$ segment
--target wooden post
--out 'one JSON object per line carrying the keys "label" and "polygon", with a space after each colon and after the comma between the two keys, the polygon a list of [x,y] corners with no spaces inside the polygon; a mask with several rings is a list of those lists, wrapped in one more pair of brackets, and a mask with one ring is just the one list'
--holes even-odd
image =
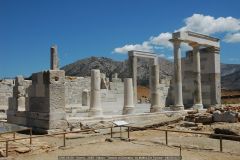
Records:
{"label": "wooden post", "polygon": [[224,151],[223,150],[222,145],[222,136],[220,136],[220,152]]}
{"label": "wooden post", "polygon": [[168,144],[168,133],[169,132],[165,131],[166,144],[167,146]]}
{"label": "wooden post", "polygon": [[30,145],[32,145],[32,128],[30,128]]}
{"label": "wooden post", "polygon": [[63,147],[67,146],[66,145],[66,136],[64,132],[63,137]]}
{"label": "wooden post", "polygon": [[8,143],[9,141],[7,139],[6,144],[6,157],[8,157]]}
{"label": "wooden post", "polygon": [[110,135],[111,133],[111,138],[113,138],[113,132],[112,134],[113,128],[111,126],[111,131]]}
{"label": "wooden post", "polygon": [[128,125],[128,138],[130,141],[130,127]]}
{"label": "wooden post", "polygon": [[182,157],[182,149],[180,144],[179,148],[180,146],[180,157]]}
{"label": "wooden post", "polygon": [[13,138],[15,141],[16,134],[17,133],[13,132]]}

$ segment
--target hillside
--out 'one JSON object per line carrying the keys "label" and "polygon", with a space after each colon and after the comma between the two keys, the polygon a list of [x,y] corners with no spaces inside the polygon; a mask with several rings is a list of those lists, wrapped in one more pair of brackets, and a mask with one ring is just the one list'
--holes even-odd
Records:
{"label": "hillside", "polygon": [[[101,72],[106,73],[106,76],[110,78],[113,73],[118,73],[119,77],[122,78],[127,77],[129,73],[128,72],[128,62],[126,61],[116,61],[109,58],[101,57],[89,57],[91,58],[86,58],[75,62],[70,64],[63,67],[61,68],[66,71],[66,75],[71,76],[90,76],[90,73],[91,69],[100,69]],[[227,89],[236,90],[240,90],[240,64],[221,64],[221,68],[222,74],[221,72],[222,82],[222,88]],[[149,74],[149,65],[147,60],[140,59],[138,62],[138,76],[139,84],[143,85],[148,84]],[[159,58],[160,70],[160,77],[171,77],[173,74],[173,63],[170,61],[163,58]]]}
{"label": "hillside", "polygon": [[[106,73],[106,76],[110,78],[113,73],[118,73],[119,77],[122,78],[127,77],[129,73],[128,61],[122,61],[124,62],[119,61],[115,61],[109,58],[101,57],[92,57],[80,60],[79,60],[71,64],[65,66],[60,69],[66,70],[65,71],[67,76],[90,76],[90,73],[91,69],[100,69],[101,72]],[[149,66],[148,61],[141,59],[138,62],[138,79],[140,80],[140,84],[146,84],[149,78]],[[172,62],[169,61],[163,58],[159,58],[160,64],[160,76],[164,77],[168,76],[172,76],[173,72],[173,67]]]}

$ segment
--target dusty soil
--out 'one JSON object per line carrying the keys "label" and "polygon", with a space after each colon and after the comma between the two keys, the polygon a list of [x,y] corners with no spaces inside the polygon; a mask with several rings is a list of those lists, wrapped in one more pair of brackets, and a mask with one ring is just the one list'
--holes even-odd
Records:
{"label": "dusty soil", "polygon": [[[212,139],[206,136],[178,133],[168,133],[168,146],[165,145],[165,133],[161,131],[149,130],[145,130],[141,131],[137,131],[131,132],[130,137],[133,140],[129,142],[116,138],[112,138],[113,142],[104,141],[110,138],[110,134],[94,136],[79,134],[69,134],[66,141],[67,147],[65,148],[59,148],[63,143],[62,136],[52,137],[46,137],[33,139],[33,150],[23,154],[14,151],[14,146],[20,146],[26,149],[29,145],[23,145],[29,143],[25,142],[10,142],[9,159],[28,160],[34,160],[32,159],[40,160],[57,159],[58,156],[84,156],[88,155],[95,156],[177,156],[180,154],[179,145],[182,145],[182,155],[184,160],[200,159],[211,160],[224,160],[228,159],[235,160],[240,160],[240,142],[235,141],[223,140],[223,153],[219,152],[219,139]],[[222,123],[205,126],[204,131],[211,132],[211,128],[214,128],[214,125],[226,125]],[[235,123],[233,127],[240,128],[240,123]],[[113,136],[119,137],[118,132]],[[123,137],[128,136],[124,132]],[[4,144],[0,147],[4,149]],[[116,127],[115,131],[119,129]],[[19,134],[16,136],[23,136]]]}

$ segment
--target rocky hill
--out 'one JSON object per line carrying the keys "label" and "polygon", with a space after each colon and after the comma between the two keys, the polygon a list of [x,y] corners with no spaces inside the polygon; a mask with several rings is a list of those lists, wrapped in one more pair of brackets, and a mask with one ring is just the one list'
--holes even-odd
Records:
{"label": "rocky hill", "polygon": [[[71,76],[90,76],[90,73],[91,69],[100,69],[101,72],[106,73],[106,76],[110,78],[113,73],[118,73],[119,77],[122,78],[127,77],[129,73],[128,74],[128,69],[129,67],[127,61],[115,61],[109,58],[101,57],[92,57],[80,60],[79,60],[71,64],[67,65],[61,68],[66,71],[66,75]],[[236,90],[240,90],[240,64],[221,64],[221,68],[222,74],[221,72],[222,80],[222,88],[227,89]],[[148,84],[149,72],[149,68],[148,61],[141,59],[138,62],[138,77],[139,83],[143,85]],[[160,77],[171,77],[173,74],[173,63],[170,61],[163,58],[159,58],[160,70]]]}
{"label": "rocky hill", "polygon": [[[67,65],[61,68],[66,71],[66,75],[71,76],[90,76],[90,73],[91,69],[100,69],[101,72],[106,73],[106,76],[110,78],[113,73],[118,73],[119,77],[121,78],[128,77],[129,73],[129,69],[128,61],[122,61],[124,62],[119,61],[115,61],[109,58],[101,57],[92,57],[80,60],[79,60],[71,64]],[[148,61],[147,61],[143,59],[139,59],[138,64],[138,77],[140,84],[144,84],[148,83],[149,75],[149,66]],[[169,76],[171,77],[173,73],[173,67],[172,62],[169,61],[163,58],[159,59],[161,65],[160,68],[160,76],[164,77]]]}

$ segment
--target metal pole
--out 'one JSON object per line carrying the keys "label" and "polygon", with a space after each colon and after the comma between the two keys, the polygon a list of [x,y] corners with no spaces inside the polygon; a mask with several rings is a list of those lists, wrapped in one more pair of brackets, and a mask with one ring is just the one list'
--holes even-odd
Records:
{"label": "metal pole", "polygon": [[6,157],[8,157],[8,141],[6,141]]}
{"label": "metal pole", "polygon": [[128,125],[128,138],[130,141],[130,127]]}
{"label": "metal pole", "polygon": [[165,131],[166,144],[167,146],[168,144],[168,133],[169,132]]}
{"label": "metal pole", "polygon": [[65,140],[66,136],[64,132],[63,137],[63,147],[67,146],[66,145],[66,138]]}
{"label": "metal pole", "polygon": [[30,145],[32,145],[32,128],[30,128]]}
{"label": "metal pole", "polygon": [[224,151],[223,150],[222,145],[222,137],[220,135],[220,152]]}

